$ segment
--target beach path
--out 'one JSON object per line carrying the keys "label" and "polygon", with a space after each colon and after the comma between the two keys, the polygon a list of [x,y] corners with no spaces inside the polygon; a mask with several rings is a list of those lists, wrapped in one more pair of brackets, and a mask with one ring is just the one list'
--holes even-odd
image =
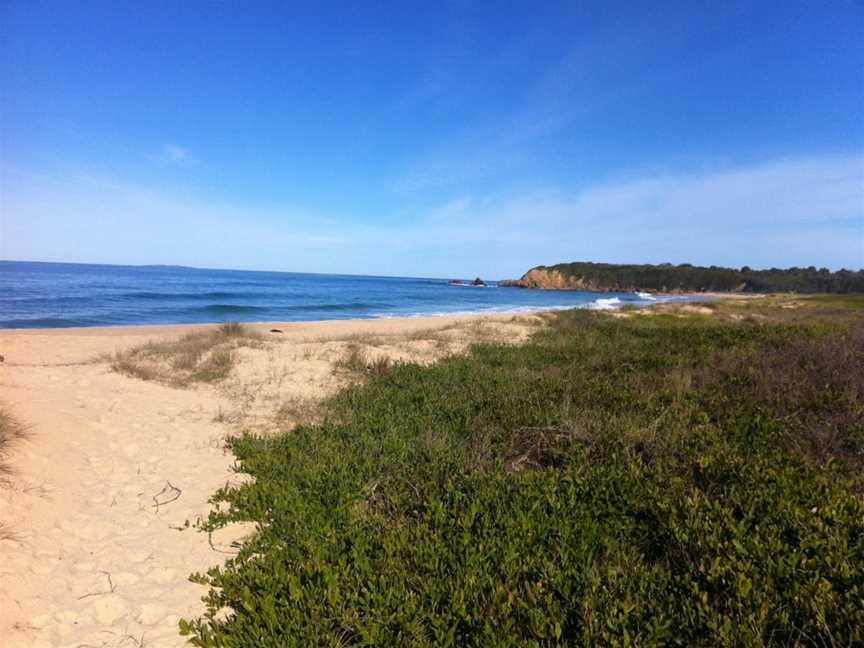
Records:
{"label": "beach path", "polygon": [[245,429],[264,434],[287,427],[351,379],[335,368],[346,355],[361,350],[369,358],[385,356],[391,360],[430,362],[479,340],[517,342],[526,338],[539,322],[534,316],[499,315],[486,317],[458,316],[252,325],[262,344],[236,351],[238,362],[228,378],[217,384],[178,388],[113,372],[109,354],[150,341],[172,339],[207,326],[158,326],[0,331],[0,405],[30,428],[30,436],[15,449],[10,461],[15,471],[9,484],[0,487],[0,521],[12,535],[0,538],[0,632],[3,648],[42,647],[169,647],[185,645],[178,632],[178,619],[200,615],[205,588],[188,580],[188,576],[219,564],[235,552],[231,543],[250,531],[236,525],[211,538],[193,527],[209,510],[208,499],[219,487],[242,478],[231,470],[235,459],[224,447],[224,437]]}
{"label": "beach path", "polygon": [[207,497],[232,478],[233,457],[222,448],[227,429],[212,419],[220,404],[214,390],[182,390],[136,380],[112,372],[107,363],[92,363],[95,355],[142,341],[140,332],[111,335],[52,332],[3,332],[0,338],[5,361],[0,368],[0,399],[30,430],[30,437],[15,452],[13,484],[0,493],[0,516],[13,536],[0,542],[0,633],[6,648],[52,646],[183,646],[176,627],[179,617],[199,614],[204,588],[187,580],[189,574],[221,562],[230,548],[227,538],[218,538],[211,548],[207,535],[187,526],[208,512]]}

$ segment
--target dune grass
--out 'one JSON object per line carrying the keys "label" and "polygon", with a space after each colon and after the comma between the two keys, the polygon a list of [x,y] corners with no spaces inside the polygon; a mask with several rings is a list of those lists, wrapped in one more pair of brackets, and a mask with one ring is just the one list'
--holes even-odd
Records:
{"label": "dune grass", "polygon": [[380,354],[376,355],[369,354],[360,344],[350,342],[342,356],[334,364],[334,370],[347,374],[353,379],[360,380],[370,377],[385,375],[392,366],[391,360],[386,356]]}
{"label": "dune grass", "polygon": [[[828,326],[849,325],[859,320],[864,309],[864,295],[853,294],[839,295],[811,295],[781,294],[745,299],[720,299],[698,305],[712,311],[711,318],[738,321],[745,319],[755,322],[768,322],[790,324],[801,324],[812,327],[824,324]],[[671,310],[682,307],[679,305],[668,305]]]}
{"label": "dune grass", "polygon": [[218,382],[229,375],[236,362],[236,350],[242,347],[260,347],[263,343],[263,337],[242,324],[227,321],[214,329],[192,332],[174,340],[151,342],[116,353],[111,360],[112,370],[143,380],[150,380],[181,387],[200,382]]}
{"label": "dune grass", "polygon": [[[8,462],[9,457],[16,444],[27,436],[27,427],[6,410],[0,407],[0,486],[7,484],[13,472]],[[6,524],[0,521],[0,540],[15,539],[17,534]]]}
{"label": "dune grass", "polygon": [[289,432],[297,425],[309,425],[319,422],[324,414],[319,400],[312,398],[293,397],[283,399],[281,403],[276,410],[273,421],[277,429],[283,432]]}
{"label": "dune grass", "polygon": [[7,478],[12,471],[8,464],[8,458],[10,453],[16,444],[26,436],[27,430],[25,426],[5,409],[0,408],[0,479]]}
{"label": "dune grass", "polygon": [[317,421],[268,439],[247,435],[230,442],[241,469],[254,479],[216,493],[207,532],[236,521],[253,522],[258,529],[234,559],[193,579],[209,586],[206,615],[179,624],[195,645],[208,647],[297,646],[850,646],[864,643],[864,504],[862,482],[864,447],[864,330],[861,300],[814,300],[814,318],[762,302],[757,320],[668,313],[623,319],[586,311],[558,313],[525,345],[483,344],[430,366],[397,364],[335,395]]}

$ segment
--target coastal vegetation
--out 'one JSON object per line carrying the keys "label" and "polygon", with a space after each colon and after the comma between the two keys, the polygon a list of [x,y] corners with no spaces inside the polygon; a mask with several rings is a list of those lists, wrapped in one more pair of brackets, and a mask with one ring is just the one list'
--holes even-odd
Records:
{"label": "coastal vegetation", "polygon": [[577,310],[550,315],[526,345],[484,343],[434,364],[386,363],[372,369],[366,357],[347,358],[345,367],[364,377],[319,406],[315,419],[274,436],[245,435],[229,440],[240,470],[252,479],[216,492],[205,532],[237,522],[251,522],[256,528],[235,557],[192,579],[210,587],[203,617],[180,621],[181,632],[202,647],[301,646],[660,646],[858,645],[864,641],[864,321],[864,296],[768,298],[605,314]]}
{"label": "coastal vegetation", "polygon": [[758,293],[781,292],[808,293],[864,293],[864,270],[852,271],[846,269],[834,272],[826,268],[801,268],[754,270],[746,266],[738,269],[713,266],[705,267],[683,264],[675,265],[667,263],[657,265],[643,264],[637,265],[579,262],[534,267],[518,280],[508,280],[500,283],[506,286],[532,288],[614,291],[699,292],[743,292]]}
{"label": "coastal vegetation", "polygon": [[[15,445],[27,435],[27,428],[5,408],[0,407],[0,486],[6,485],[12,472],[8,462],[9,456]],[[0,521],[0,540],[15,538],[15,532],[6,524]]]}
{"label": "coastal vegetation", "polygon": [[226,322],[213,329],[191,332],[177,339],[157,342],[151,342],[116,353],[111,360],[112,370],[140,379],[156,381],[174,386],[183,387],[198,382],[217,382],[228,376],[236,362],[236,350],[242,347],[256,347],[262,344],[261,336],[244,325],[234,322]]}
{"label": "coastal vegetation", "polygon": [[26,427],[6,409],[0,407],[0,479],[6,477],[11,471],[8,462],[9,454],[17,443],[26,436]]}

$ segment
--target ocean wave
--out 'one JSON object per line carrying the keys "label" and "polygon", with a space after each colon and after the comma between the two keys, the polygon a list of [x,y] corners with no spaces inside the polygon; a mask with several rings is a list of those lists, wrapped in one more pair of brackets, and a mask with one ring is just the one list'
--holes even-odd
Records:
{"label": "ocean wave", "polygon": [[0,320],[0,329],[15,328],[57,328],[84,327],[97,325],[102,323],[87,319],[55,318],[47,317],[49,318],[28,318]]}
{"label": "ocean wave", "polygon": [[622,305],[622,301],[617,297],[610,298],[599,298],[583,307],[593,310],[612,310],[617,308]]}
{"label": "ocean wave", "polygon": [[638,292],[638,291],[634,293],[642,300],[656,301],[656,299],[651,293],[643,292]]}
{"label": "ocean wave", "polygon": [[118,295],[119,298],[135,300],[135,299],[151,301],[152,300],[158,301],[176,299],[193,299],[197,300],[218,299],[239,299],[251,297],[249,293],[242,293],[222,291],[210,291],[208,292],[185,292],[181,293],[167,292],[129,292]]}
{"label": "ocean wave", "polygon": [[209,305],[197,308],[189,309],[190,312],[215,313],[219,314],[236,313],[240,313],[265,312],[271,309],[267,307],[243,305],[219,304],[211,304]]}
{"label": "ocean wave", "polygon": [[307,304],[285,307],[286,311],[308,312],[321,311],[330,312],[351,311],[372,309],[379,308],[389,308],[393,306],[385,303],[349,302],[341,303],[313,304]]}
{"label": "ocean wave", "polygon": [[423,317],[455,316],[525,314],[549,311],[560,311],[583,307],[585,305],[575,304],[566,305],[531,305],[527,306],[507,305],[480,307],[472,309],[425,311],[413,311],[407,312],[399,311],[376,313],[369,316],[370,319],[418,318]]}
{"label": "ocean wave", "polygon": [[54,308],[71,305],[92,304],[94,300],[93,296],[57,295],[52,295],[45,296],[18,295],[8,296],[4,296],[3,302],[13,305],[16,308],[36,307],[44,305]]}
{"label": "ocean wave", "polygon": [[292,313],[346,313],[357,314],[370,310],[381,308],[392,308],[392,304],[386,304],[362,302],[343,302],[339,303],[307,304],[261,306],[236,304],[214,304],[188,309],[189,312],[219,314],[268,312],[277,317],[290,317]]}

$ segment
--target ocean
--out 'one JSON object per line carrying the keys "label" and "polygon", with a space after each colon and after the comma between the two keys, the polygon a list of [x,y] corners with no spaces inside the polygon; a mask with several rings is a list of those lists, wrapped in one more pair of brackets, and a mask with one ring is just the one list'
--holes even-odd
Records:
{"label": "ocean", "polygon": [[128,266],[0,261],[0,328],[38,328],[147,324],[201,323],[229,321],[288,321],[432,315],[439,314],[512,312],[581,307],[605,309],[628,303],[644,304],[681,297],[650,296],[643,293],[609,293],[530,290],[497,286],[493,283],[486,287],[448,285],[447,279],[337,275],[255,271],[217,270],[159,266]]}

